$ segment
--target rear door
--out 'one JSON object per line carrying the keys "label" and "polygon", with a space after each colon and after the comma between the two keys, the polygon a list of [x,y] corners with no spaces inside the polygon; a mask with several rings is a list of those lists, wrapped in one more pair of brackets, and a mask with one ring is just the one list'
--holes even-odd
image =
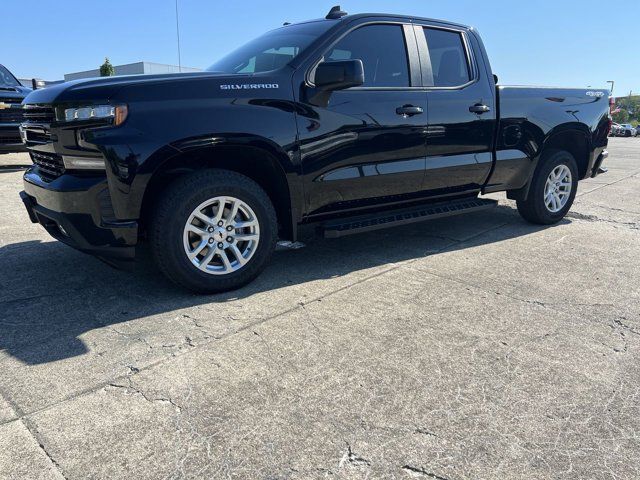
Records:
{"label": "rear door", "polygon": [[423,83],[427,90],[428,122],[426,171],[424,188],[430,190],[445,185],[450,193],[479,190],[491,171],[494,130],[496,123],[495,84],[492,77],[487,72],[479,45],[471,33],[465,30],[434,24],[425,23],[415,27],[416,36],[422,70]]}
{"label": "rear door", "polygon": [[427,117],[425,95],[420,85],[421,77],[413,26],[399,22],[376,21],[352,26],[318,56],[317,61],[360,59],[364,63],[365,85],[331,93],[328,105],[316,105],[302,98],[297,114],[301,158],[308,214],[319,214],[356,209],[403,200],[421,192],[425,166]]}

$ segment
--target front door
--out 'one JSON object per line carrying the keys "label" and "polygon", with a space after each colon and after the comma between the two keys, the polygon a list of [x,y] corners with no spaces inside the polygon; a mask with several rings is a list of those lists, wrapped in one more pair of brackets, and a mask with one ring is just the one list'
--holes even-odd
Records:
{"label": "front door", "polygon": [[304,105],[297,113],[301,158],[308,215],[319,214],[356,209],[383,203],[392,203],[418,194],[422,188],[425,164],[427,115],[424,91],[414,88],[420,81],[419,65],[416,58],[411,62],[407,53],[407,46],[417,52],[412,26],[395,23],[364,24],[350,31],[325,52],[323,60],[362,59],[366,79],[364,85],[332,93],[327,105]]}

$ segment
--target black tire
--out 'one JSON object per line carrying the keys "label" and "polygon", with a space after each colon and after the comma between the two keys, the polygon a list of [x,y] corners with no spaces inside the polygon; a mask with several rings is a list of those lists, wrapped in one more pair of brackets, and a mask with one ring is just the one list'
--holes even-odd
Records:
{"label": "black tire", "polygon": [[[518,200],[517,205],[518,213],[526,220],[532,223],[546,225],[554,224],[560,221],[567,213],[570,209],[577,193],[578,179],[578,171],[577,164],[573,156],[568,152],[560,150],[552,150],[543,155],[538,165],[534,174],[529,192],[526,200]],[[563,164],[567,166],[571,173],[571,189],[569,197],[564,207],[557,212],[550,211],[545,204],[545,186],[547,179],[552,171],[557,167]]]}
{"label": "black tire", "polygon": [[[252,281],[261,273],[268,263],[276,245],[277,239],[277,219],[274,207],[265,191],[254,181],[240,174],[226,170],[208,169],[187,174],[172,182],[159,200],[153,213],[149,227],[150,244],[155,262],[164,275],[177,284],[198,293],[216,293],[237,289]],[[254,253],[244,266],[235,271],[222,275],[213,275],[199,269],[190,262],[183,246],[183,233],[186,223],[194,209],[207,200],[220,196],[235,197],[248,205],[255,213],[258,221],[260,236]]]}

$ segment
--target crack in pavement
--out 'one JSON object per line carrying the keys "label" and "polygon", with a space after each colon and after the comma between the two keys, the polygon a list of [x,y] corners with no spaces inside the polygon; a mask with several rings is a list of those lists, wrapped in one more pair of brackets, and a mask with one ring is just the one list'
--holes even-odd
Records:
{"label": "crack in pavement", "polygon": [[358,468],[367,468],[371,466],[371,462],[369,460],[354,453],[350,444],[346,441],[347,450],[344,454],[339,463],[338,469],[342,469],[345,465],[349,465]]}
{"label": "crack in pavement", "polygon": [[633,327],[628,325],[621,320],[626,320],[626,317],[618,317],[620,318],[613,319],[614,324],[627,331],[628,331],[633,334],[638,335],[640,336],[640,331],[637,330]]}
{"label": "crack in pavement", "polygon": [[178,414],[182,413],[183,407],[175,402],[170,396],[151,397],[141,389],[136,387],[135,386],[130,376],[128,379],[128,385],[124,385],[116,383],[110,383],[103,388],[107,389],[111,388],[124,390],[126,394],[136,395],[140,396],[150,403],[154,403],[158,402],[163,403],[167,403],[173,406],[177,410]]}
{"label": "crack in pavement", "polygon": [[566,215],[566,217],[590,222],[597,222],[608,223],[625,227],[627,227],[633,230],[640,230],[640,225],[635,222],[621,222],[616,220],[610,219],[604,219],[591,214],[581,214],[583,213],[569,211]]}
{"label": "crack in pavement", "polygon": [[426,477],[431,478],[435,480],[450,480],[447,478],[430,472],[423,468],[410,465],[406,464],[400,468],[413,477]]}

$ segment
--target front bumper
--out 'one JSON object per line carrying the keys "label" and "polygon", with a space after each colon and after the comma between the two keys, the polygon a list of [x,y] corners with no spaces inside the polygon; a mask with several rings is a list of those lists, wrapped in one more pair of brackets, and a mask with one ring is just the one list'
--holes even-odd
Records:
{"label": "front bumper", "polygon": [[0,153],[13,153],[26,152],[27,150],[26,146],[22,143],[0,143]]}
{"label": "front bumper", "polygon": [[66,174],[50,182],[45,181],[39,174],[36,166],[24,174],[24,191],[19,193],[32,223],[40,223],[52,237],[78,250],[98,257],[110,263],[133,260],[138,239],[138,223],[134,221],[122,221],[114,217],[106,178],[99,176],[85,176]]}

